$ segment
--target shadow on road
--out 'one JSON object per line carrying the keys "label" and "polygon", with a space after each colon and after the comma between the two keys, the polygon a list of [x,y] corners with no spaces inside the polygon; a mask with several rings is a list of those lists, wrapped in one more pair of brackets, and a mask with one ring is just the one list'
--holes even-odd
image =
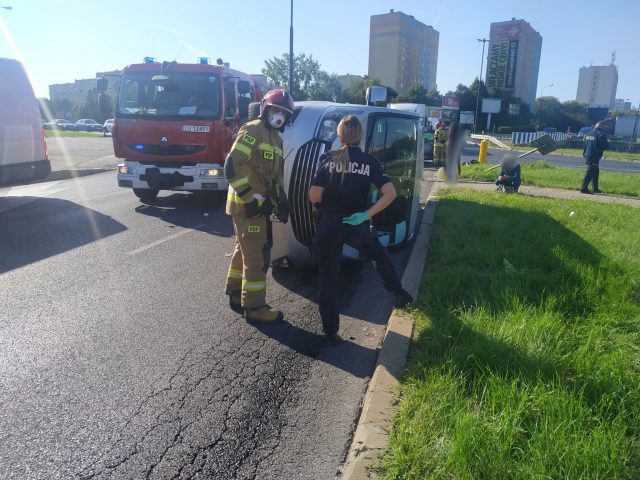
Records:
{"label": "shadow on road", "polygon": [[234,233],[231,218],[225,212],[226,192],[213,192],[206,194],[178,193],[173,192],[168,195],[160,197],[135,208],[136,212],[145,215],[155,217],[173,225],[197,230],[221,237],[231,237]]}
{"label": "shadow on road", "polygon": [[357,344],[346,337],[340,345],[332,347],[327,344],[323,335],[309,331],[287,322],[283,322],[275,325],[256,325],[255,328],[267,336],[298,353],[333,366],[360,378],[365,378],[371,375],[378,353],[378,349],[367,348]]}
{"label": "shadow on road", "polygon": [[20,267],[67,251],[124,231],[126,227],[110,217],[67,200],[35,197],[1,197],[0,202],[0,274]]}

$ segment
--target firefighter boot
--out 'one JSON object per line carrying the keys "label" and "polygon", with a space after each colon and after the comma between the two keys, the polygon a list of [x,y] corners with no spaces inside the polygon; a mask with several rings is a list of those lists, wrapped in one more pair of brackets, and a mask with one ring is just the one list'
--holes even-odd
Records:
{"label": "firefighter boot", "polygon": [[245,308],[244,316],[247,322],[275,323],[283,320],[283,313],[279,311],[275,310],[271,310],[269,306],[265,305],[265,306],[254,308]]}
{"label": "firefighter boot", "polygon": [[241,305],[241,291],[234,291],[228,294],[229,300],[229,305],[232,310],[237,313],[242,315],[244,313],[244,309]]}

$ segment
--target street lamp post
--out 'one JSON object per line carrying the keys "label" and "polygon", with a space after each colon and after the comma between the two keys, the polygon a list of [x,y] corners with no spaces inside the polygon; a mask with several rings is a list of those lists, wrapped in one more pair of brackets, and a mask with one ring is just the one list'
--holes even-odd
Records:
{"label": "street lamp post", "polygon": [[291,0],[290,5],[291,5],[290,12],[291,12],[290,19],[290,41],[289,64],[289,79],[288,83],[289,85],[289,91],[290,95],[293,95],[293,71],[294,67],[293,38],[293,0]]}
{"label": "street lamp post", "polygon": [[[539,131],[540,123],[540,115],[541,105],[542,104],[538,105],[537,119],[536,126],[536,131]],[[552,83],[542,87],[540,95],[539,99],[540,98],[541,99],[543,95],[544,89],[548,87],[554,86],[554,83]]]}
{"label": "street lamp post", "polygon": [[478,83],[477,96],[476,107],[474,127],[474,132],[477,133],[477,129],[479,112],[480,88],[482,80],[482,74],[484,58],[485,44],[491,40],[483,38],[481,39],[477,39],[478,42],[482,42],[483,46],[482,50],[481,65],[479,79]]}

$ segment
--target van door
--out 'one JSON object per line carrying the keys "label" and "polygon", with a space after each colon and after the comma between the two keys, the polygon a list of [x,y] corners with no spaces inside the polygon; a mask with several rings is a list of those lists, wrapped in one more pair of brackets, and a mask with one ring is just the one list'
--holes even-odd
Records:
{"label": "van door", "polygon": [[[378,159],[397,190],[397,197],[392,204],[373,218],[373,225],[381,234],[380,239],[382,244],[391,246],[400,244],[408,238],[408,228],[410,224],[412,207],[414,203],[415,185],[415,168],[418,149],[417,134],[417,120],[411,117],[396,116],[385,114],[380,114],[374,116],[369,122],[366,149],[367,153]],[[377,200],[377,191],[373,190],[372,195],[372,201]]]}

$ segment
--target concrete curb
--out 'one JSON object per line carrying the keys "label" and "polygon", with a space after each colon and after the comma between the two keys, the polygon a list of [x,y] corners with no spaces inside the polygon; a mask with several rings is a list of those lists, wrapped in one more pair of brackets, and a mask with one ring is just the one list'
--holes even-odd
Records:
{"label": "concrete curb", "polygon": [[[387,328],[374,372],[365,394],[361,413],[347,458],[342,470],[342,478],[346,480],[356,480],[378,478],[373,470],[377,464],[379,456],[385,449],[399,399],[399,379],[405,365],[413,329],[413,322],[410,315],[398,310],[394,310],[387,324]],[[427,249],[435,211],[435,203],[432,196],[427,201],[414,243],[402,279],[403,286],[416,300],[427,256]]]}

